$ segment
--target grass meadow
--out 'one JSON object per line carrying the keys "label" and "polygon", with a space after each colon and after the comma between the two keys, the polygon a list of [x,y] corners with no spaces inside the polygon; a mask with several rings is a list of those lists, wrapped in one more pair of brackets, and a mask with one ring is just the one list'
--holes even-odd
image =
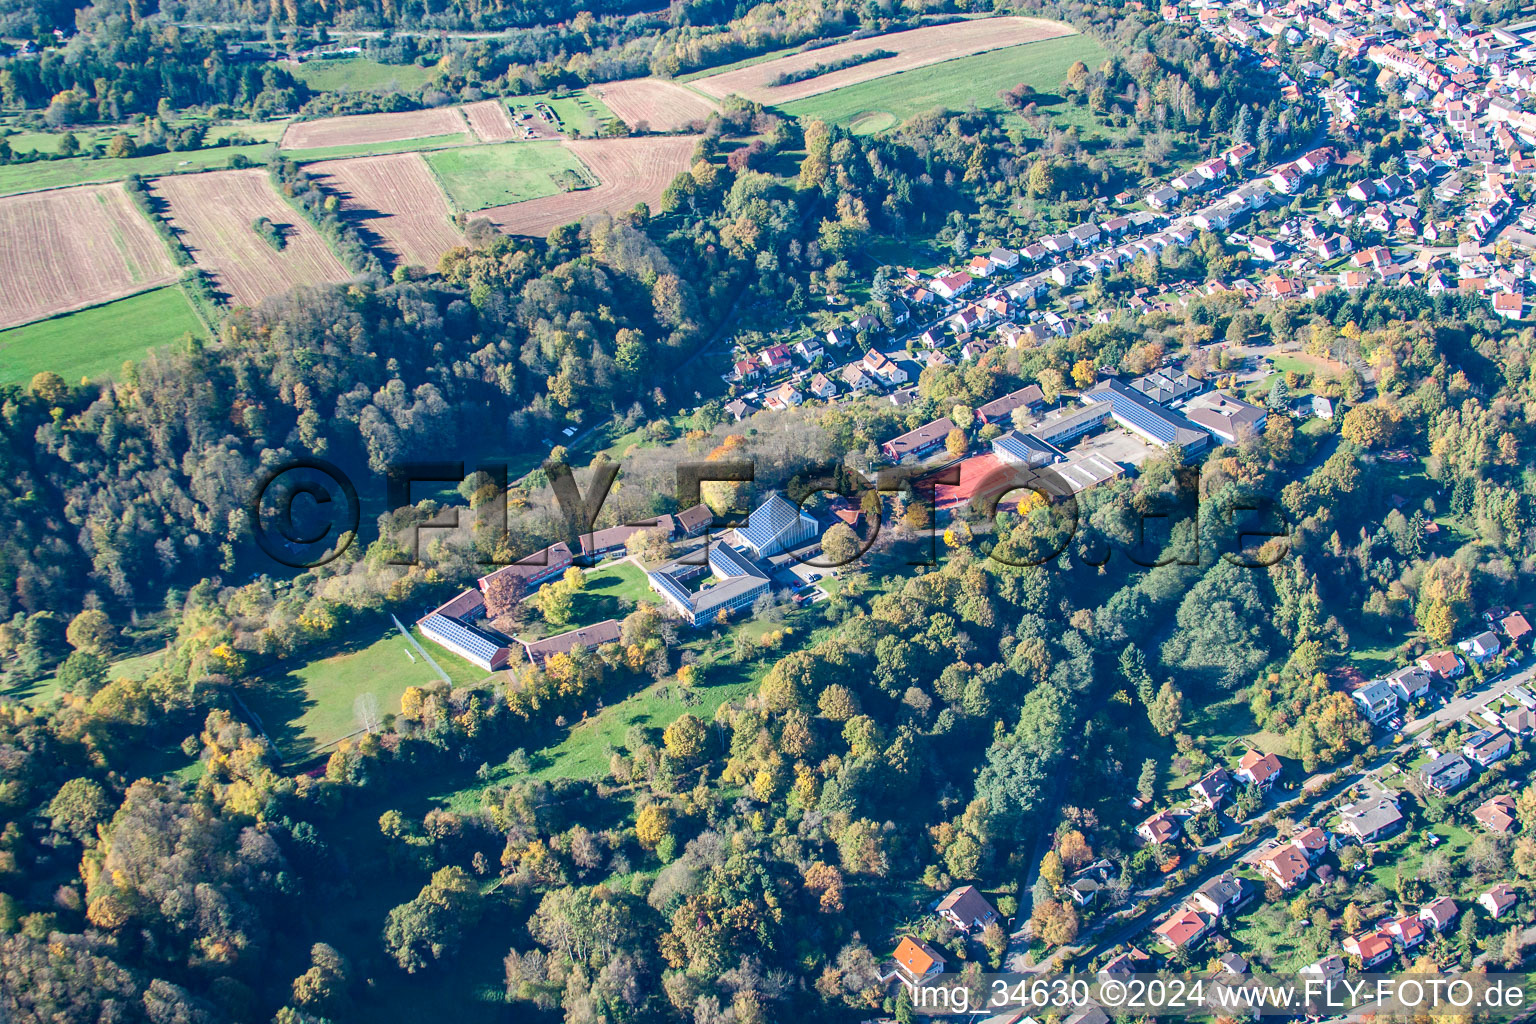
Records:
{"label": "grass meadow", "polygon": [[72,383],[84,378],[106,378],[120,371],[124,362],[140,358],[153,348],[177,342],[187,334],[205,338],[208,332],[179,285],[171,285],[79,311],[0,332],[0,383],[25,383],[38,372],[53,371]]}
{"label": "grass meadow", "polygon": [[404,152],[441,150],[475,145],[475,138],[465,133],[455,133],[427,137],[283,151],[284,157],[299,162],[307,162],[333,159],[383,155]]}
{"label": "grass meadow", "polygon": [[940,108],[963,110],[973,105],[979,109],[999,109],[1003,105],[998,93],[1026,83],[1041,94],[1041,108],[1054,112],[1058,104],[1046,104],[1061,86],[1071,65],[1080,59],[1091,67],[1102,63],[1108,55],[1100,43],[1082,34],[1022,44],[898,73],[785,104],[782,110],[800,118],[816,118],[851,127],[855,131],[873,135],[913,116]]}
{"label": "grass meadow", "polygon": [[580,180],[595,185],[595,177],[576,156],[558,142],[546,142],[518,142],[443,150],[427,154],[425,159],[457,210],[470,212],[570,191],[564,183]]}
{"label": "grass meadow", "polygon": [[305,62],[290,70],[294,77],[303,81],[313,90],[331,92],[397,92],[417,89],[438,77],[439,72],[436,67],[422,67],[416,64],[390,65],[359,57]]}

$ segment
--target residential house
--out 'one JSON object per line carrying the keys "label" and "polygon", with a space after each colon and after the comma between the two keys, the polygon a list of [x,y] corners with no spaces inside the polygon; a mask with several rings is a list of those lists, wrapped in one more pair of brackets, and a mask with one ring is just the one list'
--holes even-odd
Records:
{"label": "residential house", "polygon": [[1402,703],[1406,705],[1425,696],[1430,688],[1430,676],[1426,671],[1416,666],[1411,666],[1398,669],[1385,678]]}
{"label": "residential house", "polygon": [[878,381],[864,370],[863,366],[859,363],[850,363],[842,368],[839,372],[844,383],[855,393],[877,390],[879,386]]}
{"label": "residential house", "polygon": [[1226,918],[1234,914],[1254,896],[1254,887],[1248,882],[1229,870],[1208,881],[1195,892],[1194,899],[1199,908],[1210,914],[1220,918]]}
{"label": "residential house", "polygon": [[1378,796],[1360,801],[1343,809],[1341,828],[1361,842],[1371,842],[1394,831],[1402,825],[1404,820],[1395,801],[1386,796]]}
{"label": "residential house", "polygon": [[1305,979],[1315,978],[1324,983],[1331,983],[1339,981],[1345,977],[1348,967],[1347,963],[1339,955],[1331,955],[1319,961],[1301,968],[1298,973]]}
{"label": "residential house", "polygon": [[739,381],[746,382],[759,376],[761,372],[760,363],[754,359],[744,358],[735,363],[733,369],[735,378]]}
{"label": "residential house", "polygon": [[865,356],[861,363],[865,370],[889,386],[895,386],[908,382],[908,373],[882,352],[872,349]]}
{"label": "residential house", "polygon": [[1372,722],[1378,724],[1392,715],[1398,710],[1399,702],[1398,695],[1386,681],[1379,679],[1370,682],[1355,690],[1351,695],[1360,706],[1364,715]]}
{"label": "residential house", "polygon": [[970,274],[963,272],[959,272],[935,278],[932,284],[932,290],[946,300],[950,300],[970,290],[974,285],[974,281]]}
{"label": "residential house", "polygon": [[825,374],[819,372],[813,375],[810,384],[810,393],[816,397],[825,400],[835,397],[837,393],[837,387],[834,381]]}
{"label": "residential house", "polygon": [[734,422],[739,422],[754,412],[757,407],[738,397],[725,405],[724,411],[731,416]]}
{"label": "residential house", "polygon": [[787,382],[772,390],[765,398],[765,407],[775,411],[783,411],[801,404],[804,400],[803,396],[791,383]]}
{"label": "residential house", "polygon": [[1310,863],[1316,863],[1328,849],[1328,835],[1323,829],[1316,827],[1309,827],[1298,832],[1291,840],[1292,844],[1302,851]]}
{"label": "residential house", "polygon": [[894,955],[894,970],[882,974],[882,982],[897,976],[910,985],[916,985],[944,971],[946,961],[940,953],[923,941],[906,935],[898,945]]}
{"label": "residential house", "polygon": [[1257,865],[1260,873],[1277,884],[1283,890],[1289,891],[1299,885],[1305,878],[1311,867],[1311,863],[1304,852],[1293,843],[1286,843],[1258,857]]}
{"label": "residential house", "polygon": [[1468,737],[1462,748],[1462,754],[1470,760],[1483,767],[1487,767],[1503,759],[1512,749],[1512,738],[1501,729],[1494,730],[1484,729],[1476,732]]}
{"label": "residential house", "polygon": [[969,885],[953,889],[936,907],[936,913],[964,932],[980,931],[1001,918],[997,911],[975,886]]}
{"label": "residential house", "polygon": [[1459,642],[1456,647],[1465,653],[1480,665],[1490,660],[1500,652],[1502,646],[1497,636],[1490,631],[1484,631],[1468,639]]}
{"label": "residential house", "polygon": [[1073,880],[1065,887],[1067,893],[1076,905],[1085,907],[1091,904],[1102,887],[1098,881],[1090,877]]}
{"label": "residential house", "polygon": [[1452,923],[1459,912],[1458,907],[1452,899],[1443,896],[1435,899],[1421,907],[1418,917],[1436,933],[1443,932]]}
{"label": "residential house", "polygon": [[1248,750],[1239,761],[1236,778],[1243,783],[1257,786],[1262,792],[1267,792],[1279,778],[1282,772],[1282,765],[1277,756],[1272,753],[1261,754],[1253,750]]}
{"label": "residential house", "polygon": [[1501,630],[1509,641],[1514,644],[1520,643],[1533,634],[1532,627],[1521,612],[1516,611],[1501,619],[1499,625]]}
{"label": "residential house", "polygon": [[1466,672],[1465,666],[1455,652],[1448,650],[1442,650],[1420,657],[1416,663],[1421,669],[1445,680],[1457,678]]}
{"label": "residential house", "polygon": [[781,343],[776,343],[764,349],[759,355],[759,359],[768,370],[773,371],[789,366],[791,362],[791,351],[788,346]]}
{"label": "residential house", "polygon": [[974,278],[985,278],[990,276],[997,267],[989,258],[982,256],[976,256],[969,261],[966,267],[966,272]]}
{"label": "residential house", "polygon": [[1518,901],[1518,896],[1514,889],[1506,883],[1499,883],[1478,897],[1478,903],[1496,920],[1510,910]]}
{"label": "residential house", "polygon": [[1136,833],[1149,844],[1159,845],[1169,841],[1181,831],[1179,821],[1166,811],[1162,811],[1147,819],[1137,826]]}
{"label": "residential house", "polygon": [[1155,934],[1170,948],[1191,950],[1197,948],[1210,933],[1213,924],[1212,919],[1196,910],[1186,909],[1172,916],[1154,929]]}
{"label": "residential house", "polygon": [[1358,959],[1363,970],[1369,970],[1385,962],[1392,957],[1395,948],[1391,936],[1378,932],[1373,932],[1358,936],[1350,936],[1341,943],[1346,953]]}
{"label": "residential house", "polygon": [[1385,929],[1389,933],[1401,943],[1405,950],[1412,950],[1428,939],[1429,931],[1424,921],[1418,915],[1405,915],[1388,922]]}
{"label": "residential house", "polygon": [[1223,767],[1217,766],[1192,785],[1189,790],[1196,804],[1207,809],[1215,809],[1231,790],[1231,778]]}
{"label": "residential house", "polygon": [[1512,831],[1516,823],[1514,798],[1508,794],[1501,794],[1492,798],[1474,810],[1474,817],[1488,831],[1501,835],[1507,834]]}
{"label": "residential house", "polygon": [[1433,791],[1442,794],[1451,792],[1463,785],[1472,776],[1472,765],[1464,755],[1458,754],[1439,757],[1422,769],[1421,777],[1425,785]]}
{"label": "residential house", "polygon": [[809,338],[801,341],[795,345],[794,350],[797,355],[808,364],[823,356],[826,352],[820,341],[814,338]]}
{"label": "residential house", "polygon": [[1021,260],[1020,254],[1012,250],[1003,248],[995,248],[988,253],[987,257],[998,269],[1011,270],[1017,267]]}

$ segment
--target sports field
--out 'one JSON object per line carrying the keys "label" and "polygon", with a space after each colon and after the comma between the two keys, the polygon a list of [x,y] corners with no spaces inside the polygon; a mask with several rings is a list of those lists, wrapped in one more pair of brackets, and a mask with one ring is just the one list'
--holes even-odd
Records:
{"label": "sports field", "polygon": [[974,104],[979,109],[1002,108],[999,93],[1026,83],[1042,94],[1054,95],[1060,88],[1072,63],[1080,60],[1094,68],[1109,56],[1100,44],[1084,34],[1033,42],[907,71],[784,104],[782,109],[793,116],[820,119],[850,127],[856,131],[871,134],[891,127],[912,116],[941,108],[963,110]]}
{"label": "sports field", "polygon": [[[359,696],[372,693],[380,715],[399,713],[401,696],[409,685],[426,686],[439,681],[439,676],[386,617],[381,623],[358,628],[362,645],[306,664],[268,682],[257,684],[244,696],[286,760],[301,759],[360,728],[356,707]],[[437,659],[439,648],[427,648]]]}
{"label": "sports field", "polygon": [[100,378],[118,373],[125,361],[141,358],[149,349],[175,342],[187,333],[206,338],[207,331],[178,284],[43,321],[0,332],[0,383],[24,383],[38,372],[53,371],[72,383],[84,377]]}
{"label": "sports field", "polygon": [[521,142],[445,150],[427,154],[425,159],[457,210],[469,212],[553,195],[597,185],[596,178],[569,149],[559,142]]}

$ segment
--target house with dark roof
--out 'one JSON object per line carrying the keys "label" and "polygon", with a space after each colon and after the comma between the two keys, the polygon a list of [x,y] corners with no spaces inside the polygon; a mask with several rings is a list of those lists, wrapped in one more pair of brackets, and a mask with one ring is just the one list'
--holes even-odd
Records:
{"label": "house with dark roof", "polygon": [[1231,777],[1224,768],[1218,765],[1192,785],[1189,790],[1196,804],[1208,809],[1215,809],[1231,790]]}
{"label": "house with dark roof", "polygon": [[1443,932],[1454,920],[1459,913],[1459,909],[1454,901],[1448,897],[1441,896],[1431,901],[1420,909],[1418,916],[1423,921],[1435,932]]}
{"label": "house with dark roof", "polygon": [[1198,906],[1209,914],[1224,918],[1233,915],[1255,895],[1256,887],[1230,870],[1208,881],[1195,891],[1194,899]]}
{"label": "house with dark roof", "polygon": [[487,586],[509,584],[517,601],[541,585],[561,575],[574,564],[574,554],[565,542],[557,542],[510,565],[504,566],[478,580],[477,584],[482,594],[487,593]]}
{"label": "house with dark roof", "polygon": [[1483,767],[1487,767],[1506,757],[1513,747],[1510,736],[1501,729],[1496,730],[1484,729],[1476,732],[1468,737],[1462,748],[1462,754],[1470,760]]}
{"label": "house with dark roof", "polygon": [[1473,770],[1471,764],[1466,757],[1459,753],[1454,755],[1439,757],[1423,768],[1421,772],[1422,781],[1432,791],[1443,794],[1453,791],[1465,783],[1471,776]]}
{"label": "house with dark roof", "polygon": [[1499,883],[1479,896],[1478,903],[1496,920],[1500,918],[1518,902],[1518,895],[1514,889],[1506,883]]}
{"label": "house with dark roof", "polygon": [[1180,825],[1177,819],[1164,810],[1152,816],[1141,823],[1137,828],[1137,832],[1147,843],[1155,845],[1164,843],[1170,840],[1180,832]]}
{"label": "house with dark roof", "polygon": [[1403,825],[1404,819],[1395,801],[1385,795],[1360,801],[1343,809],[1341,813],[1341,828],[1362,842],[1370,842],[1395,831]]}

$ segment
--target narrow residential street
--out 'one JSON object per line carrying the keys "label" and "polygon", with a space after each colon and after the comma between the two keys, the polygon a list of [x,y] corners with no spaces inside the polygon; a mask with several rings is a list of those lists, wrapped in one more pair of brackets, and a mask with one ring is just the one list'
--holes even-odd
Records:
{"label": "narrow residential street", "polygon": [[[1234,867],[1274,838],[1274,830],[1267,826],[1256,839],[1238,846],[1227,846],[1223,839],[1201,848],[1212,860],[1201,876],[1169,891],[1160,886],[1139,889],[1128,897],[1129,908],[1143,901],[1152,901],[1145,912],[1127,918],[1124,911],[1099,917],[1088,926],[1072,946],[1059,948],[1038,964],[1028,965],[1029,942],[1025,934],[1027,918],[1010,938],[1010,946],[1004,958],[1004,970],[1019,973],[1043,974],[1057,968],[1064,953],[1071,952],[1075,960],[1083,960],[1101,950],[1132,941],[1162,915],[1214,877]],[[1382,751],[1366,768],[1336,780],[1324,789],[1319,789],[1328,775],[1314,775],[1303,783],[1302,792],[1308,795],[1305,803],[1288,811],[1286,816],[1298,821],[1309,820],[1321,806],[1354,786],[1378,783],[1381,769],[1415,744],[1417,735],[1426,729],[1459,720],[1494,697],[1503,695],[1515,686],[1528,684],[1536,674],[1536,662],[1513,673],[1500,676],[1405,725],[1403,741]]]}

